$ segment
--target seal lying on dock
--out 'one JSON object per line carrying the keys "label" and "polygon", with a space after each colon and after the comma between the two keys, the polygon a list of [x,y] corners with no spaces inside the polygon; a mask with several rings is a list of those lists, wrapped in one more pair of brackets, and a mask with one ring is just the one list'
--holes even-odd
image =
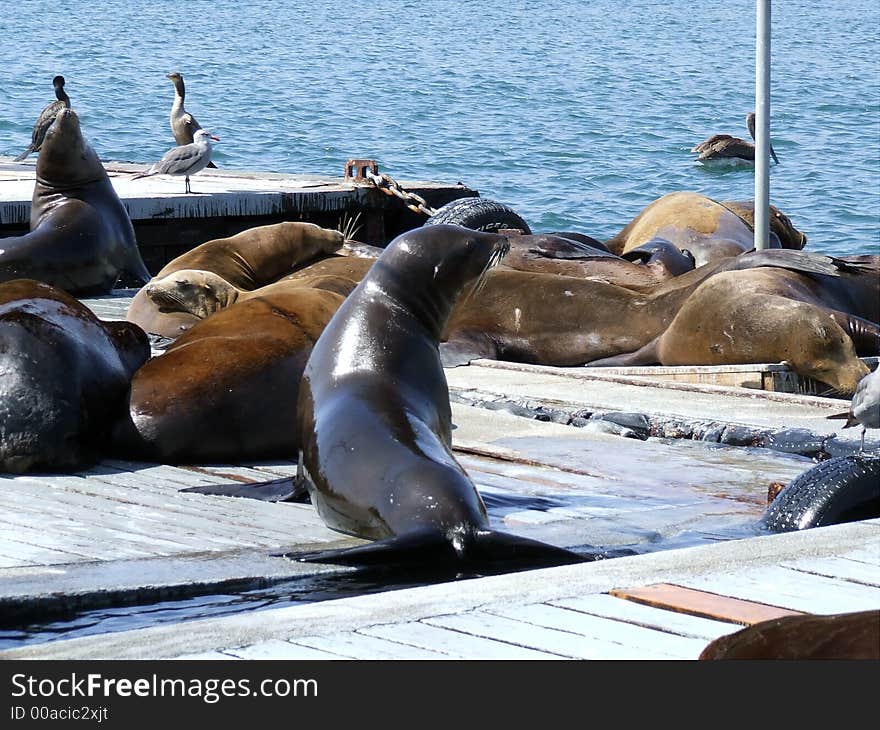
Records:
{"label": "seal lying on dock", "polygon": [[[740,202],[729,204],[721,203],[698,193],[682,191],[667,194],[648,205],[616,235],[605,242],[610,251],[621,255],[655,238],[661,238],[692,254],[698,267],[721,258],[738,255],[754,248],[753,219],[750,223],[741,214],[748,211],[748,204]],[[802,248],[807,238],[792,226],[790,220],[771,205],[771,223],[770,248]]]}
{"label": "seal lying on dock", "polygon": [[[872,279],[869,273],[860,274],[864,267],[822,255],[790,250],[768,250],[751,252],[717,261],[669,279],[649,289],[636,291],[601,281],[546,274],[499,270],[492,271],[479,294],[456,306],[443,333],[441,351],[445,366],[460,365],[477,358],[501,359],[565,367],[584,364],[638,350],[665,331],[684,304],[702,284],[727,271],[751,270],[800,272],[816,279],[815,296],[838,291],[834,284],[844,270],[853,272],[851,276]],[[625,365],[629,362],[608,362],[602,364]]]}
{"label": "seal lying on dock", "polygon": [[138,250],[133,227],[127,211],[115,191],[99,158],[82,134],[79,119],[72,109],[61,109],[46,134],[36,163],[36,180],[32,200],[29,234],[0,239],[0,281],[24,278],[39,280],[62,289],[75,296],[91,296],[110,292],[122,274],[138,284],[146,283],[150,277]]}
{"label": "seal lying on dock", "polygon": [[125,396],[133,373],[148,359],[150,351],[146,334],[133,324],[124,322],[102,322],[87,307],[57,288],[32,280],[16,280],[0,284],[0,472],[21,473],[36,469],[62,471],[90,466],[104,449],[113,423],[124,408]]}
{"label": "seal lying on dock", "polygon": [[837,660],[880,659],[880,610],[874,609],[865,611],[822,615],[806,615],[786,616],[762,621],[730,634],[719,637],[708,644],[699,655],[699,660],[754,659],[808,660]]}
{"label": "seal lying on dock", "polygon": [[[303,222],[284,222],[251,228],[229,237],[208,241],[173,259],[134,297],[125,318],[141,326],[146,332],[174,338],[200,321],[200,317],[192,313],[193,304],[175,303],[173,299],[174,289],[173,281],[166,287],[161,281],[170,275],[181,270],[198,270],[210,272],[239,290],[250,291],[269,284],[290,273],[297,267],[321,255],[336,251],[343,243],[343,234],[338,231]],[[155,301],[150,295],[151,291],[160,293]]]}
{"label": "seal lying on dock", "polygon": [[438,337],[457,297],[478,284],[485,272],[505,254],[509,245],[506,237],[448,225],[438,225],[411,230],[392,241],[359,285],[338,310],[313,349],[300,386],[298,416],[304,477],[313,504],[328,527],[377,543],[307,556],[307,560],[351,565],[432,564],[456,565],[489,563],[501,560],[535,565],[580,562],[585,558],[566,549],[490,529],[486,508],[472,482],[451,451],[451,414],[447,384],[438,352]]}
{"label": "seal lying on dock", "polygon": [[116,453],[123,457],[170,463],[224,462],[272,458],[290,458],[300,447],[296,426],[297,387],[311,349],[344,297],[338,293],[308,286],[306,282],[285,282],[264,287],[263,294],[236,303],[201,321],[175,340],[161,356],[155,357],[138,370],[132,379],[127,411],[114,428],[113,443]]}

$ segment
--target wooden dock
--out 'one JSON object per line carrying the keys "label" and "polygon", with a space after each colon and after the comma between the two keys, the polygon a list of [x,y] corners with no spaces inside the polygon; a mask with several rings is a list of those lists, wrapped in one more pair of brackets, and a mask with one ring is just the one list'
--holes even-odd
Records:
{"label": "wooden dock", "polygon": [[[248,228],[286,221],[305,221],[336,229],[342,220],[360,214],[358,240],[381,247],[399,234],[422,224],[426,216],[409,210],[400,199],[385,194],[368,182],[345,179],[341,169],[338,176],[301,175],[221,169],[205,169],[192,178],[193,194],[185,194],[182,180],[167,175],[133,180],[131,174],[145,170],[145,165],[108,161],[103,164],[133,223],[141,254],[149,270],[155,273],[171,259],[208,240],[232,235]],[[27,233],[35,176],[35,158],[18,163],[7,157],[0,157],[0,237]],[[422,196],[430,207],[438,208],[456,198],[477,196],[478,192],[464,185],[425,181],[398,180],[403,189]]]}
{"label": "wooden dock", "polygon": [[[453,449],[486,501],[494,527],[576,549],[585,545],[633,549],[639,555],[577,566],[512,574],[245,613],[221,619],[182,621],[135,630],[40,643],[6,641],[0,657],[101,657],[330,658],[491,658],[695,658],[705,641],[748,623],[724,601],[707,613],[715,593],[752,604],[750,611],[798,610],[818,613],[880,606],[880,523],[871,521],[786,535],[755,537],[770,483],[788,481],[814,463],[786,448],[785,432],[814,433],[826,449],[857,450],[858,434],[825,417],[843,408],[839,399],[650,378],[645,374],[482,361],[447,371],[453,403]],[[176,466],[104,460],[89,470],[63,475],[0,476],[0,612],[8,622],[34,623],[103,607],[143,604],[243,590],[348,570],[290,560],[283,554],[355,544],[359,541],[327,529],[309,504],[281,504],[180,492],[183,488],[211,483],[254,482],[295,473],[294,461]],[[661,418],[703,426],[720,437],[713,443],[686,438],[633,438],[632,429],[613,431],[586,415],[615,415],[625,422]],[[122,319],[133,291],[83,301],[102,318]],[[721,438],[746,428],[780,435],[776,448],[743,448]],[[703,592],[701,607],[687,603],[696,596],[682,588]]]}

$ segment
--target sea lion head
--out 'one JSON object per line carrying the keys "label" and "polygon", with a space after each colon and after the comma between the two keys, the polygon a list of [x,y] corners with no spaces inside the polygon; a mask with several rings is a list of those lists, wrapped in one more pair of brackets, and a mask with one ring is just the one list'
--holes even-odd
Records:
{"label": "sea lion head", "polygon": [[154,279],[145,286],[145,294],[163,313],[172,312],[187,312],[203,319],[235,302],[239,295],[239,290],[222,277],[210,271],[194,269],[184,269],[172,273],[160,279]]}
{"label": "sea lion head", "polygon": [[72,109],[62,109],[58,114],[46,133],[36,164],[36,177],[39,182],[54,187],[60,186],[69,187],[91,182],[107,176],[97,155],[82,134],[79,118]]}

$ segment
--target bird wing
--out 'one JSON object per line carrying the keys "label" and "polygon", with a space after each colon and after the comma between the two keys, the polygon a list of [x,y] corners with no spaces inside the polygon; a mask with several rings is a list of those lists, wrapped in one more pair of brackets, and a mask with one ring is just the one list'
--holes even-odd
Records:
{"label": "bird wing", "polygon": [[731,135],[725,134],[717,134],[711,136],[702,142],[694,146],[691,150],[691,152],[702,152],[707,149],[720,142],[727,140],[732,139]]}
{"label": "bird wing", "polygon": [[42,110],[35,123],[32,132],[32,146],[35,151],[40,147],[47,131],[55,119],[57,115],[63,108],[67,108],[67,104],[63,101],[57,100],[49,104]]}
{"label": "bird wing", "polygon": [[191,168],[196,161],[204,154],[204,147],[194,143],[173,148],[166,152],[162,159],[151,167],[150,171],[155,173],[164,174],[180,174]]}
{"label": "bird wing", "polygon": [[727,139],[718,140],[713,144],[705,148],[697,159],[709,159],[721,157],[736,157],[746,159],[754,159],[754,146],[750,143],[742,139],[728,136]]}

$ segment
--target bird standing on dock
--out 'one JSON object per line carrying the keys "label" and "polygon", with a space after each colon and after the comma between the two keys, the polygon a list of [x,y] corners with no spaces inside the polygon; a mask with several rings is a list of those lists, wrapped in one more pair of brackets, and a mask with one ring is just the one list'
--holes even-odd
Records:
{"label": "bird standing on dock", "polygon": [[[691,152],[699,153],[698,161],[705,162],[739,162],[754,163],[755,155],[755,145],[751,142],[726,134],[717,134],[692,147]],[[750,112],[746,118],[746,124],[752,139],[755,139],[755,124],[756,116],[754,112]],[[779,164],[778,157],[770,144],[770,153],[775,163]]]}
{"label": "bird standing on dock", "polygon": [[[184,108],[185,88],[183,77],[179,72],[173,72],[166,75],[172,82],[175,88],[175,95],[170,114],[170,127],[177,145],[181,146],[193,143],[195,134],[201,127],[195,118]],[[215,163],[209,162],[208,167],[216,168]]]}
{"label": "bird standing on dock", "polygon": [[38,117],[33,127],[31,143],[27,149],[13,159],[17,161],[23,161],[31,152],[37,152],[41,149],[46,132],[54,121],[59,111],[64,108],[70,108],[70,100],[64,88],[65,80],[63,76],[57,74],[52,81],[55,90],[56,100],[45,106]]}
{"label": "bird standing on dock", "polygon": [[852,427],[858,424],[862,426],[860,451],[864,450],[865,431],[869,428],[880,428],[880,365],[875,370],[864,377],[859,383],[852,399],[850,410],[845,413],[835,414],[827,418],[845,418],[846,422],[842,428]]}
{"label": "bird standing on dock", "polygon": [[211,140],[219,141],[219,137],[212,135],[208,130],[200,129],[195,132],[193,143],[175,147],[166,152],[162,159],[150,167],[147,171],[134,175],[131,179],[135,179],[160,174],[185,176],[185,193],[191,193],[189,177],[208,166],[211,156]]}

